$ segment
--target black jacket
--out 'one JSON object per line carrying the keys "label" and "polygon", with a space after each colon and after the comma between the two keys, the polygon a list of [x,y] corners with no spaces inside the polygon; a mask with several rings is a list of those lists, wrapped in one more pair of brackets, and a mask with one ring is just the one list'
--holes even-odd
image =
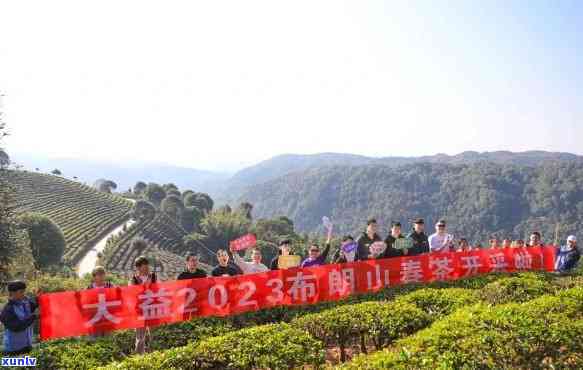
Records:
{"label": "black jacket", "polygon": [[228,264],[227,266],[223,266],[219,265],[214,268],[211,273],[211,275],[215,277],[219,277],[225,275],[233,276],[241,274],[241,270],[237,267],[232,265],[233,264]]}
{"label": "black jacket", "polygon": [[375,234],[372,240],[365,231],[357,238],[358,248],[355,257],[355,261],[365,260],[369,259],[369,252],[370,254],[369,248],[372,243],[382,241],[379,235]]}
{"label": "black jacket", "polygon": [[430,249],[429,247],[428,236],[424,232],[418,233],[412,231],[407,237],[413,240],[413,248],[408,251],[408,255],[412,256],[427,253],[429,253]]}
{"label": "black jacket", "polygon": [[[379,256],[377,257],[378,259],[396,257],[400,257],[408,255],[410,251],[406,254],[403,253],[405,252],[401,249],[397,249],[393,247],[394,243],[397,239],[395,238],[391,235],[388,235],[384,242],[386,243],[387,247],[383,253]],[[397,238],[401,239],[405,239],[405,238],[402,234]]]}
{"label": "black jacket", "polygon": [[179,274],[176,279],[179,280],[186,280],[198,278],[206,278],[207,274],[204,270],[200,269],[196,269],[195,272],[191,272],[187,270],[184,271]]}
{"label": "black jacket", "polygon": [[[141,285],[142,283],[140,279],[135,275],[134,275],[131,280],[133,285]],[[150,283],[152,283],[152,284],[157,282],[157,274],[156,276],[155,272],[150,272],[149,277],[150,275]]]}
{"label": "black jacket", "polygon": [[278,270],[278,261],[279,255],[276,256],[276,257],[271,260],[269,268],[271,269],[269,270]]}
{"label": "black jacket", "polygon": [[342,246],[340,246],[335,252],[332,258],[332,263],[347,263],[347,261],[342,250]]}
{"label": "black jacket", "polygon": [[[20,332],[26,329],[33,324],[37,317],[34,313],[30,318],[23,320],[20,319],[16,314],[13,306],[17,304],[14,300],[10,300],[4,307],[0,315],[0,322],[9,330],[15,332]],[[38,307],[38,303],[34,300],[26,298],[30,307],[31,312],[34,312]]]}

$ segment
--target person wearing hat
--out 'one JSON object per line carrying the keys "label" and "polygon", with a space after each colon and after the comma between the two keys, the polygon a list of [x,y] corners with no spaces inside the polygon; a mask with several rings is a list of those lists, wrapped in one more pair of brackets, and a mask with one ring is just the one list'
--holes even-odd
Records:
{"label": "person wearing hat", "polygon": [[401,240],[407,239],[401,233],[401,222],[393,221],[391,225],[391,232],[384,241],[387,246],[385,250],[381,255],[376,258],[384,258],[399,257],[408,255],[409,249],[407,248],[402,249],[398,248],[395,248],[396,241]]}
{"label": "person wearing hat", "polygon": [[449,252],[452,246],[453,238],[454,237],[446,232],[446,224],[445,220],[439,220],[436,224],[436,233],[433,234],[428,238],[430,250],[432,252]]}
{"label": "person wearing hat", "polygon": [[424,232],[424,221],[421,217],[413,221],[413,230],[407,237],[413,240],[413,248],[407,252],[409,256],[418,255],[428,253],[430,249],[429,248],[428,236]]}
{"label": "person wearing hat", "polygon": [[356,240],[358,247],[356,252],[355,261],[365,260],[369,259],[370,247],[373,243],[382,241],[381,237],[377,233],[377,223],[376,219],[372,218],[367,221],[367,226],[366,231],[361,234]]}
{"label": "person wearing hat", "polygon": [[22,281],[13,281],[8,284],[9,300],[0,314],[0,321],[5,326],[4,339],[4,350],[6,355],[11,356],[20,355],[32,351],[33,325],[38,316],[34,313],[38,306],[36,301],[25,296],[26,284]]}
{"label": "person wearing hat", "polygon": [[576,236],[572,235],[567,238],[567,245],[558,247],[555,262],[555,270],[560,273],[567,272],[572,269],[575,268],[581,256],[581,252],[577,246]]}

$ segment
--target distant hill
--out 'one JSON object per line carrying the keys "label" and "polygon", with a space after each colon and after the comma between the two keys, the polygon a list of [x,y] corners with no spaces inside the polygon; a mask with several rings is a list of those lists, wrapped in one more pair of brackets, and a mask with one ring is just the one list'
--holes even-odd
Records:
{"label": "distant hill", "polygon": [[198,192],[206,192],[212,195],[219,192],[223,183],[229,178],[229,174],[194,169],[168,165],[147,163],[138,164],[118,163],[73,159],[48,159],[40,157],[19,155],[12,155],[12,161],[33,172],[37,168],[43,173],[49,173],[55,168],[60,170],[64,177],[71,179],[75,177],[80,181],[92,186],[97,179],[103,178],[114,181],[118,186],[117,191],[125,191],[129,188],[134,186],[137,181],[164,183],[172,182],[182,189],[191,189]]}
{"label": "distant hill", "polygon": [[309,155],[286,154],[277,156],[241,170],[233,175],[224,185],[221,198],[232,201],[237,198],[246,188],[269,181],[290,173],[315,168],[339,165],[353,166],[372,165],[382,165],[394,167],[419,163],[468,164],[482,162],[491,162],[501,164],[512,164],[520,166],[533,166],[552,161],[570,162],[577,161],[583,161],[583,157],[568,153],[537,151],[516,152],[500,151],[479,153],[479,152],[468,151],[453,156],[441,154],[417,157],[388,157],[376,158],[349,154],[335,153],[325,153]]}
{"label": "distant hill", "polygon": [[[295,172],[247,189],[238,200],[253,203],[255,217],[269,217],[285,215],[291,218],[299,231],[312,232],[321,232],[321,216],[330,216],[338,226],[337,233],[356,232],[362,229],[367,217],[375,216],[382,222],[383,234],[387,235],[387,226],[392,219],[404,222],[416,217],[425,217],[431,232],[434,221],[441,217],[446,217],[455,235],[482,241],[492,236],[522,238],[532,229],[539,229],[544,232],[547,240],[552,241],[556,223],[561,224],[561,236],[583,230],[583,161],[571,161],[573,160],[543,163],[539,166],[522,166],[481,161],[474,161],[470,164],[428,163],[412,163],[395,167],[384,165],[338,166],[313,168]],[[537,155],[527,156],[531,160]]]}

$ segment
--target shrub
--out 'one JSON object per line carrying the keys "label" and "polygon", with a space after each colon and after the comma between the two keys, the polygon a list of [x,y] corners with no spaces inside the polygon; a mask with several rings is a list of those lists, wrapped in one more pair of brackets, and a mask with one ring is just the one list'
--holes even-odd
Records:
{"label": "shrub", "polygon": [[498,306],[476,305],[459,310],[428,328],[410,337],[397,341],[395,348],[366,356],[359,356],[343,367],[350,369],[385,368],[465,368],[469,369],[558,368],[581,368],[583,364],[583,342],[579,341],[583,333],[583,303],[580,299],[583,294],[583,287],[565,291],[560,297],[546,296],[521,304],[516,303]]}
{"label": "shrub", "polygon": [[73,339],[55,341],[41,345],[33,350],[31,356],[38,358],[37,367],[41,369],[90,369],[121,359],[131,353],[132,350],[133,338],[129,334],[122,337],[127,340],[121,340],[122,333],[116,333],[115,340],[111,337],[100,338],[94,341],[85,338],[72,340]]}
{"label": "shrub", "polygon": [[327,344],[338,344],[342,361],[346,361],[346,347],[353,342],[355,338],[361,338],[361,349],[366,352],[365,338],[370,338],[377,349],[381,348],[395,339],[412,333],[430,324],[430,317],[413,305],[400,302],[391,303],[371,302],[366,302],[358,304],[343,306],[319,313],[306,315],[293,321],[292,325],[306,330],[316,338]]}
{"label": "shrub", "polygon": [[458,288],[435,289],[429,288],[427,289],[421,289],[398,298],[397,301],[413,304],[423,311],[433,316],[442,316],[447,315],[462,307],[476,303],[479,301],[477,294],[473,291],[468,289]]}
{"label": "shrub", "polygon": [[366,329],[363,334],[369,336],[372,340],[377,350],[383,348],[399,338],[407,336],[431,324],[432,318],[427,314],[414,305],[408,303],[402,302],[381,303],[375,302],[368,302],[358,305],[357,314],[360,310]]}
{"label": "shrub", "polygon": [[246,369],[260,368],[285,369],[301,366],[305,364],[320,366],[324,360],[324,354],[322,343],[316,340],[304,331],[293,327],[288,324],[273,324],[244,329],[208,339],[196,344],[190,344],[186,346],[162,352],[154,352],[148,355],[131,357],[122,362],[110,364],[105,369]]}
{"label": "shrub", "polygon": [[503,304],[513,302],[525,302],[552,291],[552,287],[550,283],[542,279],[538,279],[528,275],[524,276],[520,276],[503,278],[488,284],[480,290],[480,298],[491,304]]}
{"label": "shrub", "polygon": [[[126,330],[93,340],[87,337],[80,339],[70,339],[54,341],[45,343],[36,348],[33,353],[39,360],[37,366],[43,369],[89,369],[105,365],[111,362],[120,360],[133,353],[134,349],[135,334],[134,330]],[[232,329],[227,321],[215,318],[198,319],[182,323],[151,328],[152,340],[150,347],[153,350],[162,350],[182,346],[221,334]]]}

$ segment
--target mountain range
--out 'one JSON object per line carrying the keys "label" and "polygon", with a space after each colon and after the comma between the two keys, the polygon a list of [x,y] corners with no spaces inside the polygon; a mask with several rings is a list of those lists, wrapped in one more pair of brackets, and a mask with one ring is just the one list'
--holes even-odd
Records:
{"label": "mountain range", "polygon": [[[130,165],[121,163],[108,163],[95,161],[14,157],[13,161],[23,165],[28,169],[49,172],[57,168],[67,177],[92,184],[98,178],[110,179],[118,184],[118,191],[124,191],[139,181],[165,183],[172,182],[182,189],[190,189],[209,193],[215,200],[217,205],[247,201],[254,205],[253,213],[255,217],[289,216],[300,232],[321,232],[321,216],[329,216],[336,220],[339,232],[356,232],[368,216],[383,217],[386,224],[392,217],[405,221],[413,217],[426,217],[431,223],[440,217],[447,217],[465,228],[463,232],[472,237],[481,238],[494,234],[519,236],[546,216],[548,233],[557,221],[579,226],[579,216],[567,216],[550,208],[541,213],[533,197],[547,203],[543,196],[548,189],[551,198],[565,199],[566,189],[557,189],[557,184],[545,177],[554,172],[563,171],[569,166],[577,174],[583,166],[583,157],[574,154],[539,151],[519,152],[496,151],[483,153],[465,152],[453,156],[442,154],[419,157],[384,157],[378,158],[339,153],[324,153],[309,155],[288,154],[280,155],[230,174],[157,164]],[[568,197],[583,212],[582,194],[572,191]],[[462,219],[470,219],[485,225],[478,229]],[[580,179],[573,176],[572,181],[576,184]],[[526,213],[516,211],[516,206]]]}

